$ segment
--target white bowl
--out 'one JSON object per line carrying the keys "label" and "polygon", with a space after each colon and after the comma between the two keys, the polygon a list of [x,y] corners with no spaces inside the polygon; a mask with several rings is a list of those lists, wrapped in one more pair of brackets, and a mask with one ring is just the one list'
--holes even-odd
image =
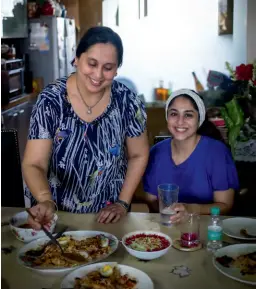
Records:
{"label": "white bowl", "polygon": [[[172,239],[167,235],[160,232],[150,231],[135,231],[125,235],[122,239],[122,243],[128,253],[137,258],[143,260],[152,260],[160,257],[166,254],[171,247],[173,242],[172,243]],[[170,245],[166,248],[158,251],[148,252],[135,250],[129,247],[124,243],[126,243],[126,239],[134,235],[138,235],[136,234],[141,234],[152,235],[150,234],[157,235],[163,237],[169,241],[170,243]]]}
{"label": "white bowl", "polygon": [[[18,227],[20,226],[27,223],[28,215],[29,214],[25,211],[18,213],[11,218],[10,223],[10,227],[12,232],[18,240],[27,243],[33,240],[43,237],[45,237],[45,234],[43,230],[41,230],[37,231],[31,228],[22,228]],[[50,224],[49,232],[53,233],[54,229],[55,229],[58,217],[55,213],[54,217]]]}

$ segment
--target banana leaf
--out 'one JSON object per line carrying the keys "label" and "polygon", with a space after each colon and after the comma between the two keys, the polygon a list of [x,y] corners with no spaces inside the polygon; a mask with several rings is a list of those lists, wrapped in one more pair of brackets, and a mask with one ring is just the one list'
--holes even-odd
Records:
{"label": "banana leaf", "polygon": [[225,107],[223,107],[220,109],[223,120],[224,119],[226,126],[228,129],[228,130],[232,128],[234,125],[234,124],[230,117],[229,116],[227,111]]}
{"label": "banana leaf", "polygon": [[241,108],[237,102],[236,99],[232,99],[232,100],[225,104],[225,107],[221,108],[221,114],[223,118],[228,129],[228,140],[231,150],[233,156],[234,158],[235,152],[235,146],[240,133],[240,131],[244,124],[244,114]]}
{"label": "banana leaf", "polygon": [[231,150],[233,157],[235,156],[235,146],[237,141],[238,135],[239,137],[241,127],[239,126],[234,126],[229,130],[228,135],[228,139]]}
{"label": "banana leaf", "polygon": [[231,119],[235,126],[243,126],[244,122],[244,114],[240,106],[235,98],[233,98],[233,99],[225,104],[228,114],[228,115]]}

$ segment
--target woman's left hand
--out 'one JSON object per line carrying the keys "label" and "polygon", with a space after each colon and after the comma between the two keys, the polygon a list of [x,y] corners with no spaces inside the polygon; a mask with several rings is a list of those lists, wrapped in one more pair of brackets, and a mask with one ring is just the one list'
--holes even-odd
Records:
{"label": "woman's left hand", "polygon": [[106,224],[111,223],[115,223],[120,220],[119,219],[127,214],[127,210],[121,205],[117,203],[115,203],[107,206],[100,211],[98,215],[97,221],[100,223],[104,223]]}
{"label": "woman's left hand", "polygon": [[176,211],[176,214],[171,216],[170,219],[172,223],[180,223],[186,214],[187,212],[187,208],[185,204],[179,203],[175,203],[172,207],[173,210]]}

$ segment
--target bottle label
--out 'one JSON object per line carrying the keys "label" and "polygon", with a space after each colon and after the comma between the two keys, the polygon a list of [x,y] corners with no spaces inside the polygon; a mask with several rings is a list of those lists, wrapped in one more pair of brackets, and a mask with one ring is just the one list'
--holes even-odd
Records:
{"label": "bottle label", "polygon": [[208,240],[213,241],[221,241],[222,239],[222,228],[217,226],[215,227],[216,226],[212,226],[208,227]]}

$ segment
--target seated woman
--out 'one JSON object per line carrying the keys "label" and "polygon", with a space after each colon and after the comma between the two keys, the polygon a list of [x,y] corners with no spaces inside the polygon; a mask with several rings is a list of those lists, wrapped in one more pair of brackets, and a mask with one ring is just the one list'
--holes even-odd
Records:
{"label": "seated woman", "polygon": [[[234,192],[238,187],[238,178],[235,166],[230,152],[227,146],[219,140],[207,136],[207,132],[213,133],[212,124],[206,118],[205,106],[198,94],[191,90],[182,89],[173,93],[166,102],[166,117],[168,125],[172,138],[160,142],[151,148],[149,162],[143,179],[144,185],[144,190],[147,194],[148,205],[151,212],[158,212],[158,185],[165,183],[172,183],[179,186],[179,203],[174,205],[174,209],[178,213],[170,218],[174,222],[179,222],[184,212],[196,212],[200,214],[210,214],[210,210],[212,206],[218,206],[222,215],[228,213],[232,207],[234,198]],[[218,131],[215,127],[215,135]]]}

